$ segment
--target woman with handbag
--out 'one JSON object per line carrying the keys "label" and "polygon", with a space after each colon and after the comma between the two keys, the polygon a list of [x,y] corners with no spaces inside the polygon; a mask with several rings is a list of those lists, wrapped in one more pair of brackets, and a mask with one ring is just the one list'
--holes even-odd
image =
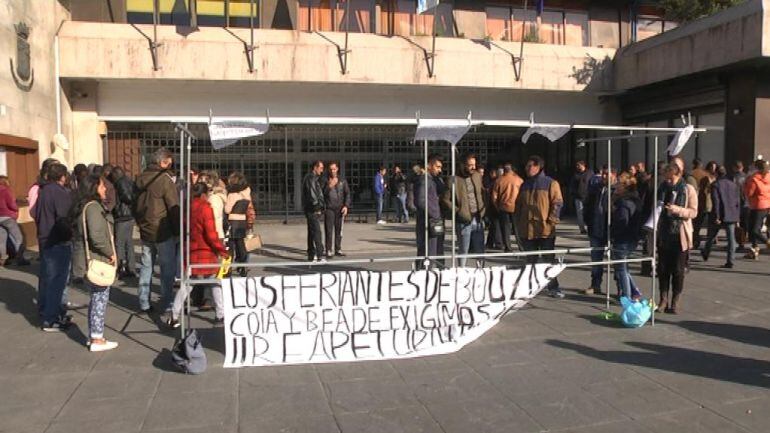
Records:
{"label": "woman with handbag", "polygon": [[[244,263],[248,262],[248,250],[246,247],[246,240],[253,222],[248,220],[254,217],[254,209],[252,203],[250,188],[244,175],[239,172],[234,172],[228,177],[227,196],[224,210],[227,215],[227,219],[229,224],[229,247],[234,256],[233,263]],[[245,268],[239,268],[239,274],[243,277],[247,273]]]}
{"label": "woman with handbag", "polygon": [[[197,182],[192,188],[191,216],[190,225],[190,264],[196,265],[200,264],[213,265],[219,264],[220,260],[228,257],[227,251],[218,236],[215,224],[214,212],[208,201],[209,186],[202,182]],[[187,285],[186,290],[178,290],[174,299],[171,318],[166,323],[172,328],[180,327],[179,318],[182,313],[185,301],[194,286]],[[216,312],[216,322],[221,323],[224,318],[224,309],[221,285],[212,285],[211,290]],[[218,268],[211,268],[201,269],[195,268],[190,271],[193,278],[212,278],[217,274]]]}
{"label": "woman with handbag", "polygon": [[104,338],[104,325],[106,309],[108,304],[110,287],[116,279],[117,259],[113,234],[114,219],[111,213],[105,208],[104,203],[107,197],[107,188],[103,179],[99,176],[90,175],[87,187],[80,190],[78,199],[73,210],[73,215],[78,216],[75,220],[75,242],[82,240],[85,254],[86,273],[84,280],[91,293],[88,313],[89,329],[89,350],[94,353],[113,349],[119,346],[117,342],[109,341]]}

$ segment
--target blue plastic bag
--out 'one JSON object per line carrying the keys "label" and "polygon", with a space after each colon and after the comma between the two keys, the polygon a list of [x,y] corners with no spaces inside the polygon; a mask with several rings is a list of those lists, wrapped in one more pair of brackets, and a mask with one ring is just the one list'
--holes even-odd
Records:
{"label": "blue plastic bag", "polygon": [[650,303],[646,298],[639,301],[634,301],[624,296],[620,300],[623,310],[620,317],[625,327],[636,328],[643,326],[650,318],[652,313]]}

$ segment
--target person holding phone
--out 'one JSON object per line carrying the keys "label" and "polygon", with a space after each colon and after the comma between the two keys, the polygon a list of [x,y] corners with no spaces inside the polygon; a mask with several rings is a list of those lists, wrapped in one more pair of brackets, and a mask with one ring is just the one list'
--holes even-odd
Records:
{"label": "person holding phone", "polygon": [[[693,248],[693,220],[698,214],[698,194],[693,186],[684,181],[682,167],[674,160],[667,165],[664,171],[667,186],[663,189],[664,193],[663,207],[659,221],[659,273],[660,297],[658,310],[673,314],[677,314],[684,286],[685,270],[687,265],[689,250]],[[669,300],[670,292],[673,292],[673,297]]]}

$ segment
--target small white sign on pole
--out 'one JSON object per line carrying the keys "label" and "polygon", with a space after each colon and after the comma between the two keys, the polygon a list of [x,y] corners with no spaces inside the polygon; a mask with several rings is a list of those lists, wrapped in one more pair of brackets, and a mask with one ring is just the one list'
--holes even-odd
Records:
{"label": "small white sign on pole", "polygon": [[257,136],[265,134],[269,129],[269,123],[267,120],[263,121],[259,120],[212,120],[208,126],[210,139],[213,148],[218,150],[231,145],[244,138]]}
{"label": "small white sign on pole", "polygon": [[305,275],[254,277],[222,280],[225,309],[225,367],[234,367],[343,362],[417,357],[455,352],[476,339],[494,326],[506,312],[521,308],[564,269],[564,265],[543,263],[512,270],[504,267],[384,272],[370,271],[345,271]]}
{"label": "small white sign on pole", "polygon": [[678,131],[670,144],[667,149],[667,153],[671,156],[675,156],[679,154],[684,148],[687,143],[694,132],[694,126],[688,125]]}
{"label": "small white sign on pole", "polygon": [[468,131],[471,126],[470,120],[462,120],[420,119],[416,130],[415,139],[416,142],[424,140],[435,141],[446,141],[455,146]]}
{"label": "small white sign on pole", "polygon": [[523,134],[522,139],[522,143],[525,145],[533,134],[538,134],[548,139],[549,141],[554,142],[558,140],[568,133],[571,128],[566,126],[532,126]]}
{"label": "small white sign on pole", "polygon": [[426,12],[436,8],[439,4],[439,0],[418,0],[417,7],[417,12],[418,14],[422,14]]}

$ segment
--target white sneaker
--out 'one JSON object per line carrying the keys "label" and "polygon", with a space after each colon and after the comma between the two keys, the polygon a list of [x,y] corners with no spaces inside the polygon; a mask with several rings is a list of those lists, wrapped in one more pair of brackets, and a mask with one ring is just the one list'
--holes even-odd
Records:
{"label": "white sneaker", "polygon": [[102,343],[91,343],[89,349],[92,352],[99,352],[106,351],[114,349],[118,347],[118,343],[116,342],[106,340]]}
{"label": "white sneaker", "polygon": [[383,225],[386,224],[386,221],[384,220],[379,220],[378,219],[377,224]]}

